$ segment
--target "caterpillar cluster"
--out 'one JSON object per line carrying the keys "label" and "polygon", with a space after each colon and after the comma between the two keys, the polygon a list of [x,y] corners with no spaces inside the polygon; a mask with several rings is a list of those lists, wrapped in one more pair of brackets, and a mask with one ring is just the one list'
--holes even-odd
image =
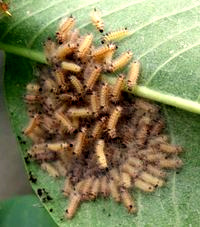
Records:
{"label": "caterpillar cluster", "polygon": [[[158,106],[140,98],[136,98],[122,91],[126,85],[130,89],[134,88],[138,78],[140,65],[138,61],[132,61],[128,74],[120,74],[114,85],[110,85],[100,79],[102,73],[114,72],[124,67],[132,59],[132,51],[127,51],[117,58],[112,57],[117,49],[116,44],[110,42],[127,33],[127,29],[105,35],[103,40],[107,43],[95,48],[93,44],[93,34],[80,35],[79,30],[74,29],[75,19],[71,16],[62,22],[56,34],[57,42],[48,39],[45,45],[45,53],[49,66],[42,68],[37,82],[28,84],[25,99],[27,104],[30,121],[24,132],[34,143],[29,152],[33,160],[40,164],[42,169],[48,172],[49,176],[56,177],[62,176],[66,178],[62,191],[64,196],[69,197],[69,201],[65,216],[69,219],[74,216],[81,202],[95,199],[99,196],[106,197],[110,196],[117,202],[123,203],[129,213],[137,212],[137,207],[131,193],[132,189],[137,188],[145,192],[152,192],[165,184],[166,173],[165,169],[174,169],[182,166],[182,162],[177,155],[182,151],[181,147],[170,144],[168,136],[163,134],[164,122]],[[103,22],[96,28],[103,32]],[[97,21],[97,15],[93,20],[94,25]]]}

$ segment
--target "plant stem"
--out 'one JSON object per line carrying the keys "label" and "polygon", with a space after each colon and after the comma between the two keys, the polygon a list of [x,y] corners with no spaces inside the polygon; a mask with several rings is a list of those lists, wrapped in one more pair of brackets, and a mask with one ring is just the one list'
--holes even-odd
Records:
{"label": "plant stem", "polygon": [[31,59],[32,60],[42,63],[46,63],[46,60],[44,55],[41,51],[37,51],[31,50],[27,48],[19,47],[13,45],[5,44],[0,42],[0,49],[4,50],[4,51],[9,53],[14,54]]}
{"label": "plant stem", "polygon": [[[134,89],[130,91],[127,88],[123,89],[138,96],[150,99],[156,101],[182,109],[191,112],[195,113],[200,114],[200,103],[190,100],[178,97],[171,94],[165,94],[158,91],[153,90],[144,86],[136,85]],[[31,50],[26,48],[18,47],[11,45],[5,44],[0,42],[0,49],[2,49],[9,53],[10,53],[22,56],[41,63],[47,63],[44,55],[42,52],[38,51]],[[116,78],[104,75],[103,75],[101,79],[113,84],[115,82]]]}
{"label": "plant stem", "polygon": [[[141,97],[150,99],[156,101],[182,109],[187,111],[195,113],[200,114],[200,103],[190,100],[178,97],[171,94],[165,94],[158,91],[153,90],[144,86],[142,86],[136,85],[134,89],[130,91],[126,88],[124,90],[126,91],[134,94]],[[112,77],[109,77],[103,74],[102,79],[112,84],[116,81],[116,79]]]}

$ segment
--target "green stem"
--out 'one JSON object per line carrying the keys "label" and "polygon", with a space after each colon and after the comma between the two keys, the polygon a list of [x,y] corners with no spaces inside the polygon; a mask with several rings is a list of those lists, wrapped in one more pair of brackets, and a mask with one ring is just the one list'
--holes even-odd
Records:
{"label": "green stem", "polygon": [[[142,86],[136,85],[134,89],[132,91],[128,91],[128,90],[129,89],[125,88],[126,91],[134,94],[141,97],[146,98],[163,103],[169,105],[174,106],[181,109],[191,112],[195,113],[200,114],[200,103],[182,98],[169,94],[165,94],[161,93],[158,91],[153,90],[144,86]],[[105,75],[103,75],[102,79],[112,84],[114,83],[116,79],[112,77],[109,77]]]}
{"label": "green stem", "polygon": [[[138,96],[150,99],[156,101],[182,109],[191,112],[200,114],[200,103],[185,99],[169,94],[164,94],[146,87],[137,85],[132,91],[128,91],[126,87],[125,89],[126,91],[134,94]],[[38,62],[43,63],[47,63],[44,55],[42,52],[38,51],[31,50],[26,48],[18,47],[11,45],[5,44],[0,42],[0,49],[2,49],[6,51],[7,52],[25,57]],[[113,84],[114,83],[116,79],[115,78],[104,75],[103,74],[102,79],[108,81],[108,82]]]}
{"label": "green stem", "polygon": [[44,54],[42,52],[38,51],[31,50],[26,48],[18,47],[17,47],[13,45],[5,44],[0,42],[0,49],[4,50],[6,52],[14,54],[31,59],[32,60],[42,63],[46,63],[46,60]]}

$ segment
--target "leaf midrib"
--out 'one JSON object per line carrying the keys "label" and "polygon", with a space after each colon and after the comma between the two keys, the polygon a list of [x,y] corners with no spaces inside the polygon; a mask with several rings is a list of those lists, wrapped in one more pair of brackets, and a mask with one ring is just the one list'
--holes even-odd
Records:
{"label": "leaf midrib", "polygon": [[[163,93],[161,91],[157,91],[153,89],[148,88],[147,86],[143,86],[137,85],[131,92],[132,93],[138,96],[156,101],[182,109],[191,112],[200,114],[200,103],[191,100],[178,97],[171,94]],[[46,60],[44,55],[42,52],[31,50],[26,48],[22,48],[11,45],[5,44],[0,42],[0,48],[5,50],[10,53],[19,55],[30,59],[37,62],[46,64]],[[110,84],[115,82],[115,78],[111,77],[106,77],[108,76],[103,75],[103,80],[107,80]],[[129,91],[125,88],[126,91],[130,92],[131,91]]]}

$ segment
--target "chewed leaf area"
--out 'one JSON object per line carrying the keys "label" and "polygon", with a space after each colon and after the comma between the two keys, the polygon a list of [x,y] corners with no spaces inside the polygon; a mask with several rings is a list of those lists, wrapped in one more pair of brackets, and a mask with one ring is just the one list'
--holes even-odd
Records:
{"label": "chewed leaf area", "polygon": [[50,66],[42,66],[39,72],[39,76],[36,81],[27,85],[27,92],[25,96],[30,120],[24,132],[33,142],[33,146],[29,149],[28,153],[51,177],[66,177],[65,183],[62,187],[63,196],[69,197],[69,204],[63,215],[69,219],[73,217],[82,202],[95,199],[100,196],[105,197],[111,196],[115,201],[123,203],[129,213],[137,212],[137,204],[130,193],[133,188],[137,188],[145,192],[151,192],[164,185],[166,176],[165,169],[174,169],[182,166],[182,161],[177,157],[182,150],[180,146],[170,144],[168,136],[162,133],[165,125],[158,106],[148,102],[147,100],[136,98],[121,91],[126,86],[131,89],[135,86],[139,73],[140,63],[136,61],[131,62],[128,74],[119,74],[114,85],[100,82],[101,73],[108,73],[116,72],[124,67],[132,59],[132,51],[126,51],[116,58],[114,55],[117,49],[113,41],[120,39],[127,35],[127,29],[121,29],[103,36],[104,45],[97,47],[93,46],[93,34],[80,35],[78,29],[74,29],[75,19],[70,16],[61,23],[56,34],[57,41],[47,40],[45,47],[45,53]]}

